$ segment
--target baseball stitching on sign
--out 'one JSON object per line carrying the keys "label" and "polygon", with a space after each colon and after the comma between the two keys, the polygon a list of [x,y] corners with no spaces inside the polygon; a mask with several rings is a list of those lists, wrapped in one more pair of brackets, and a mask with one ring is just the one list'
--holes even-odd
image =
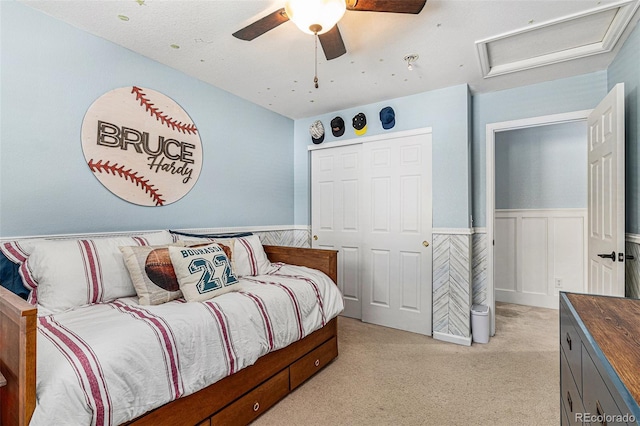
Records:
{"label": "baseball stitching on sign", "polygon": [[197,133],[197,129],[194,124],[185,124],[181,122],[175,122],[172,117],[167,117],[163,112],[158,110],[150,100],[146,98],[146,94],[139,87],[133,86],[131,93],[135,93],[136,99],[140,101],[140,105],[145,107],[146,111],[150,113],[151,116],[155,116],[157,120],[166,125],[173,130],[177,130],[186,133],[193,134]]}
{"label": "baseball stitching on sign", "polygon": [[165,200],[161,198],[162,196],[154,186],[148,183],[149,179],[144,180],[144,176],[138,176],[138,172],[134,172],[130,169],[125,170],[125,166],[118,166],[117,164],[110,165],[108,161],[103,164],[101,159],[95,164],[91,158],[88,163],[91,170],[95,173],[100,173],[104,172],[129,180],[137,186],[139,186],[145,193],[149,193],[150,197],[154,200],[156,206],[162,206]]}
{"label": "baseball stitching on sign", "polygon": [[162,206],[170,204],[185,196],[193,187],[198,179],[202,166],[202,145],[198,129],[184,109],[172,99],[154,90],[137,86],[127,86],[105,93],[90,106],[83,121],[82,130],[82,147],[85,160],[94,176],[110,191],[117,196],[132,203],[145,206]]}

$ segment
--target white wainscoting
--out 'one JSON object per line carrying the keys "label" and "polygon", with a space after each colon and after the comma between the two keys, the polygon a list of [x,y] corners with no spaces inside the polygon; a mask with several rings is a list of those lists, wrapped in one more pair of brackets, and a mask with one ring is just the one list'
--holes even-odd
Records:
{"label": "white wainscoting", "polygon": [[558,291],[586,292],[587,262],[587,209],[543,209],[539,210],[495,210],[495,292],[497,301],[558,309]]}

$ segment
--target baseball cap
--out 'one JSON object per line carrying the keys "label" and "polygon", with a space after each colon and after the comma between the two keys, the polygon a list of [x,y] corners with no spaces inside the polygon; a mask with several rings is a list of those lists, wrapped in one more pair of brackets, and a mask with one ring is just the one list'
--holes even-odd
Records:
{"label": "baseball cap", "polygon": [[332,133],[334,137],[339,137],[343,135],[345,130],[345,125],[344,120],[339,116],[337,116],[331,120],[331,123]]}
{"label": "baseball cap", "polygon": [[321,121],[319,120],[315,120],[310,126],[309,130],[312,140],[313,144],[319,144],[323,142],[324,138],[324,127]]}
{"label": "baseball cap", "polygon": [[383,129],[392,129],[395,125],[395,113],[392,107],[387,106],[382,109],[379,114]]}
{"label": "baseball cap", "polygon": [[353,117],[352,122],[353,127],[356,135],[363,135],[365,134],[367,130],[367,126],[366,117],[364,113],[360,112]]}

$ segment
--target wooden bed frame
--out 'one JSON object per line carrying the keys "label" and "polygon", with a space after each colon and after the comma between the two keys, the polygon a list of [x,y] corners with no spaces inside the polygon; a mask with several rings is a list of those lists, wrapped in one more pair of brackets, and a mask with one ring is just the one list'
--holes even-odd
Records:
{"label": "wooden bed frame", "polygon": [[[337,317],[322,328],[287,347],[260,357],[256,363],[197,392],[164,405],[128,423],[130,425],[160,425],[187,424],[198,425],[225,424],[247,424],[264,412],[337,356]],[[6,380],[6,385],[0,388],[0,426],[28,425],[35,408],[36,396],[36,342],[37,308],[0,286],[0,371]],[[271,262],[281,262],[318,269],[337,282],[337,252],[332,250],[271,246],[263,246]]]}

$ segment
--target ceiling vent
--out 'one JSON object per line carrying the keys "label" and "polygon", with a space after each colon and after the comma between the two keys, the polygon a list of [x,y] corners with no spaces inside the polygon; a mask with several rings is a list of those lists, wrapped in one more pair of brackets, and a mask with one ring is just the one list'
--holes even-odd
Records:
{"label": "ceiling vent", "polygon": [[561,62],[611,51],[614,47],[640,4],[637,0],[626,0],[586,11],[482,40],[475,42],[483,74],[485,78]]}

